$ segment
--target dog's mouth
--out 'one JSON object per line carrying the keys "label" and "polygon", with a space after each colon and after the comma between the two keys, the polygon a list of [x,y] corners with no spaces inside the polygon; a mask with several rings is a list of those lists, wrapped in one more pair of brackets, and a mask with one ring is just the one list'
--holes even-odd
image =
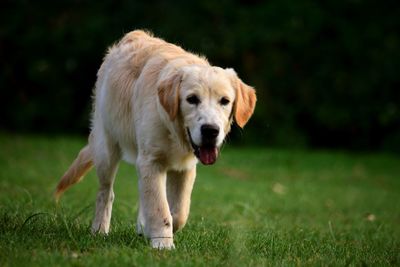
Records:
{"label": "dog's mouth", "polygon": [[199,159],[202,164],[207,165],[211,165],[215,163],[217,159],[219,152],[219,148],[214,145],[207,144],[205,145],[199,146],[194,143],[191,136],[189,129],[187,129],[187,134],[188,134],[191,145],[194,151],[195,156]]}

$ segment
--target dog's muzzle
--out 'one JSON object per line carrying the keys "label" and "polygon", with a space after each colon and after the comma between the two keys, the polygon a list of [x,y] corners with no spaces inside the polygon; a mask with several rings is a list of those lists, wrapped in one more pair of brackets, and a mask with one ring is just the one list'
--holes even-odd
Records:
{"label": "dog's muzzle", "polygon": [[219,152],[219,150],[215,143],[217,135],[219,130],[207,128],[207,125],[203,125],[201,129],[202,135],[202,145],[199,146],[194,143],[189,129],[187,127],[187,133],[192,147],[194,151],[195,156],[199,159],[202,164],[207,165],[211,165],[215,163],[217,159]]}

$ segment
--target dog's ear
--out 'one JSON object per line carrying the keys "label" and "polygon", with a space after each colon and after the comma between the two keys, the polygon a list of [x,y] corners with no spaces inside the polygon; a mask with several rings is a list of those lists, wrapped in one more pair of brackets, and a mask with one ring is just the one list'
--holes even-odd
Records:
{"label": "dog's ear", "polygon": [[256,97],[255,89],[241,81],[241,80],[233,69],[226,69],[226,70],[230,76],[232,84],[236,91],[236,96],[233,109],[234,115],[235,120],[239,127],[243,128],[248,121],[252,115],[254,111],[257,98]]}
{"label": "dog's ear", "polygon": [[179,109],[179,95],[180,87],[182,80],[182,75],[177,72],[173,72],[172,74],[168,75],[168,77],[164,79],[159,83],[158,92],[159,101],[169,116],[172,121],[177,117]]}

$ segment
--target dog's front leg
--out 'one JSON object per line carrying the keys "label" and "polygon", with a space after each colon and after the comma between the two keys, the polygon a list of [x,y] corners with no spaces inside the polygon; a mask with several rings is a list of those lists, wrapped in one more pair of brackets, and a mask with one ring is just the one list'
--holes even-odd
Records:
{"label": "dog's front leg", "polygon": [[191,194],[196,175],[196,165],[190,169],[183,171],[169,171],[167,175],[167,195],[168,201],[170,208],[171,214],[173,218],[173,231],[175,232],[183,228],[188,218],[190,209],[190,202]]}
{"label": "dog's front leg", "polygon": [[166,171],[158,165],[151,162],[142,160],[137,164],[139,175],[140,206],[139,213],[138,228],[142,231],[144,235],[150,239],[152,248],[163,249],[174,249],[173,236],[173,232],[172,217],[169,209],[166,192]]}

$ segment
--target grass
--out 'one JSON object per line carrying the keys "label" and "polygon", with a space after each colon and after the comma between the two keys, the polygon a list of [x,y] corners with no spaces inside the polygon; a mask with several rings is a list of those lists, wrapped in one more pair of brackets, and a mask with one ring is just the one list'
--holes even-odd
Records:
{"label": "grass", "polygon": [[192,265],[209,266],[336,265],[400,265],[400,158],[394,155],[380,154],[360,154],[340,152],[290,150],[226,147],[216,165],[209,167],[199,166],[197,179],[192,198],[191,214],[187,226],[175,236],[176,251],[157,251],[149,248],[147,240],[136,235],[134,230],[137,206],[137,179],[135,169],[128,164],[121,164],[115,186],[116,198],[113,213],[111,233],[107,236],[92,236],[89,229],[94,209],[97,181],[93,171],[79,184],[66,192],[59,206],[54,205],[52,193],[59,178],[70,164],[85,141],[81,138],[61,137],[17,136],[8,134],[0,134],[0,266],[188,266]]}

